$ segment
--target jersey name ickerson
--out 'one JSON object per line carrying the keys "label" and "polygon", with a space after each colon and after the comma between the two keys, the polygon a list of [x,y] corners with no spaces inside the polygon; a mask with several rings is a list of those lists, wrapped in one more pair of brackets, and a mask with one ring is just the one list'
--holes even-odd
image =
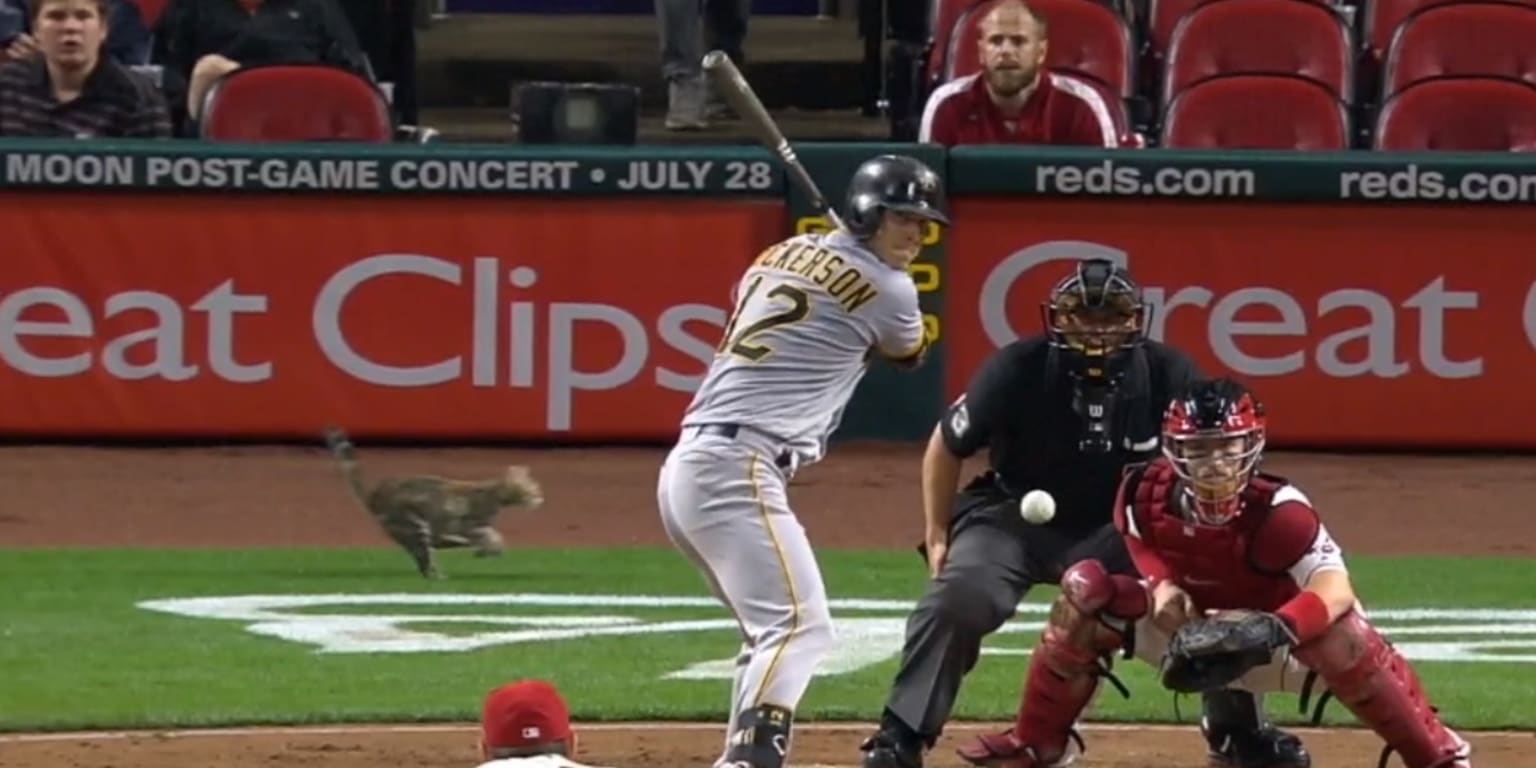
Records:
{"label": "jersey name ickerson", "polygon": [[741,424],[780,439],[806,463],[820,458],[874,352],[896,358],[922,350],[924,329],[916,288],[908,272],[887,265],[849,234],[840,232],[796,236],[766,249],[745,272],[734,291],[734,307],[711,365],[683,418],[683,426],[716,423]]}

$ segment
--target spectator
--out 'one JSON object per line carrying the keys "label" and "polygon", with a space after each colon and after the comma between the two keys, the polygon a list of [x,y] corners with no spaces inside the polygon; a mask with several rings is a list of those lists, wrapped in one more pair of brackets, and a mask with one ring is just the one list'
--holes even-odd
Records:
{"label": "spectator", "polygon": [[415,10],[417,2],[424,5],[432,0],[339,0],[339,4],[371,67],[373,75],[383,87],[387,83],[393,110],[402,123],[415,126],[419,121],[417,98]]}
{"label": "spectator", "polygon": [[[137,4],[129,0],[108,0],[106,51],[111,59],[126,66],[143,65],[149,63],[151,34],[144,22]],[[37,45],[32,35],[25,0],[0,0],[0,61],[14,60],[37,54]]]}
{"label": "spectator", "polygon": [[106,46],[109,57],[126,66],[147,65],[150,60],[152,36],[143,19],[139,6],[131,0],[108,0],[108,32]]}
{"label": "spectator", "polygon": [[[35,51],[35,43],[27,33],[29,29],[27,21],[28,15],[24,0],[0,0],[0,54],[7,62],[21,56],[12,54],[12,49],[20,43]],[[18,48],[17,53],[22,53]]]}
{"label": "spectator", "polygon": [[931,93],[921,119],[918,141],[952,146],[959,144],[1043,144],[1118,147],[1121,140],[1107,103],[1097,90],[1082,80],[1049,72],[1045,66],[1048,46],[1048,23],[1021,0],[1004,0],[993,7],[983,19],[977,45],[982,71],[944,84]]}
{"label": "spectator", "polygon": [[502,686],[492,691],[485,699],[481,723],[481,750],[484,761],[479,768],[593,768],[574,761],[576,749],[576,736],[571,726],[568,707],[554,686],[544,681],[526,680]]}
{"label": "spectator", "polygon": [[117,62],[102,55],[107,34],[108,0],[34,0],[30,22],[38,52],[0,65],[0,135],[36,137],[129,137],[144,138],[167,137],[172,133],[167,104],[153,86]]}
{"label": "spectator", "polygon": [[660,27],[664,79],[668,84],[668,108],[663,127],[669,130],[696,130],[706,128],[710,119],[723,119],[731,116],[731,110],[718,93],[712,93],[703,75],[701,63],[705,50],[722,50],[740,67],[744,61],[743,45],[747,30],[750,7],[750,0],[702,0],[702,18],[700,0],[656,0],[655,5]]}
{"label": "spectator", "polygon": [[173,107],[195,121],[210,85],[221,76],[246,65],[279,64],[326,64],[341,67],[371,78],[371,71],[350,26],[335,0],[172,0],[161,19],[155,39],[155,61],[164,67],[164,87]]}

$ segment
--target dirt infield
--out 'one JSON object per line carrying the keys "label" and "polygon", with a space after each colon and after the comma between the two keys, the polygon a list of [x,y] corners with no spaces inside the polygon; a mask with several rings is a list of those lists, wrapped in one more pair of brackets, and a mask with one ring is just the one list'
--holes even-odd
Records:
{"label": "dirt infield", "polygon": [[[143,450],[54,447],[0,447],[0,483],[7,495],[0,509],[0,544],[24,547],[123,546],[213,547],[382,545],[379,532],[351,503],[328,456],[320,449],[257,447]],[[1343,545],[1354,554],[1432,554],[1529,556],[1536,553],[1523,519],[1536,482],[1536,459],[1525,457],[1385,457],[1275,454],[1266,469],[1292,478],[1310,495]],[[168,768],[314,766],[326,768],[474,766],[474,733],[468,729],[427,728],[406,730],[236,731],[188,735],[52,735],[41,741],[0,737],[0,763],[9,768]],[[490,475],[507,463],[529,464],[544,485],[549,503],[540,511],[501,519],[500,526],[510,546],[628,546],[666,543],[654,511],[655,474],[663,455],[659,449],[367,449],[360,450],[365,469],[374,473],[435,472],[458,476]],[[916,446],[841,445],[827,461],[802,473],[791,496],[814,542],[828,548],[910,548],[920,534]],[[709,765],[721,740],[717,727],[606,726],[585,731],[584,752],[593,762],[626,768],[687,768]],[[1178,768],[1205,765],[1199,740],[1191,729],[1110,728],[1091,731],[1085,765],[1107,768]],[[796,736],[795,765],[853,765],[866,728],[808,727]],[[1308,735],[1320,768],[1374,766],[1380,743],[1370,734],[1329,729]],[[1478,749],[1479,768],[1519,768],[1533,764],[1534,734],[1467,734]],[[931,766],[959,765],[952,748],[976,726],[957,726],[934,753]]]}
{"label": "dirt infield", "polygon": [[[9,743],[0,735],[0,751],[8,768],[273,768],[277,766],[316,766],[326,768],[384,768],[392,765],[419,768],[472,768],[478,764],[473,727],[388,729],[365,727],[144,734],[104,737],[95,734],[49,736],[47,740]],[[579,731],[580,756],[589,763],[620,768],[706,768],[717,756],[721,736],[717,725],[675,724],[591,725]],[[1163,727],[1091,727],[1084,732],[1089,751],[1075,765],[1085,768],[1202,768],[1207,765],[1196,729]],[[870,726],[808,726],[796,731],[792,754],[795,768],[857,768],[859,742],[869,734]],[[1319,768],[1369,768],[1375,765],[1380,744],[1372,734],[1351,730],[1301,730]],[[1536,734],[1467,733],[1474,746],[1478,768],[1524,768],[1530,765]],[[957,723],[928,757],[929,768],[965,766],[953,749],[983,726]]]}
{"label": "dirt infield", "polygon": [[[382,545],[379,531],[354,506],[325,450],[288,447],[187,448],[152,450],[49,447],[0,447],[0,479],[9,502],[0,507],[0,542],[7,546],[138,546],[209,547]],[[1266,470],[1292,478],[1312,499],[1349,552],[1376,555],[1431,554],[1528,556],[1536,553],[1536,538],[1528,534],[1526,509],[1536,489],[1536,457],[1395,457],[1276,453],[1266,462]],[[536,513],[501,518],[499,524],[510,546],[621,546],[666,544],[655,510],[656,472],[664,455],[660,449],[369,449],[359,450],[365,473],[432,472],[458,476],[490,476],[506,464],[528,464],[545,486],[548,502]],[[884,444],[837,445],[828,460],[804,471],[794,482],[792,502],[817,547],[910,548],[921,536],[917,446]]]}

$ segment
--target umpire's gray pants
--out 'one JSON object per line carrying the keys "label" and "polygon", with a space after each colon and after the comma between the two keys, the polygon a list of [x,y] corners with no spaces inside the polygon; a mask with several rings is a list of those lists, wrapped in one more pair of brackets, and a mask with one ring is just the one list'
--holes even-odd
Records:
{"label": "umpire's gray pants", "polygon": [[723,49],[739,67],[744,61],[743,45],[747,30],[751,0],[656,0],[655,4],[660,30],[663,76],[669,80],[700,75],[702,58],[705,50]]}

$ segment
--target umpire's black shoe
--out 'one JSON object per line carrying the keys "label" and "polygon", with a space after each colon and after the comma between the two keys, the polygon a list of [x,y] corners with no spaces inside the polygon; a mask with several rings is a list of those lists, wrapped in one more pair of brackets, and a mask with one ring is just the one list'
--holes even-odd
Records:
{"label": "umpire's black shoe", "polygon": [[1312,762],[1309,754],[1299,738],[1272,725],[1267,724],[1257,730],[1246,730],[1227,731],[1212,729],[1204,733],[1209,746],[1209,754],[1212,763],[1233,768],[1310,768]]}
{"label": "umpire's black shoe", "polygon": [[860,745],[863,752],[862,768],[923,768],[923,744],[917,737],[899,732],[901,729],[884,727]]}

